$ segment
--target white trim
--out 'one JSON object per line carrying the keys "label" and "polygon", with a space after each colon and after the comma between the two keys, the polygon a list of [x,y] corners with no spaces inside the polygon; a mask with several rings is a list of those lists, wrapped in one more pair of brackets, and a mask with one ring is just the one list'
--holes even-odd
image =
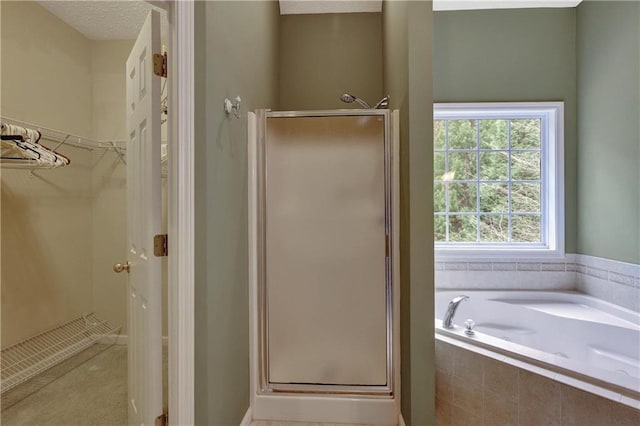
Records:
{"label": "white trim", "polygon": [[[512,118],[537,116],[544,120],[541,130],[541,156],[541,181],[542,243],[538,244],[466,244],[436,243],[435,252],[436,260],[447,260],[477,258],[490,259],[501,258],[524,258],[531,257],[549,259],[564,259],[565,240],[564,219],[564,102],[504,102],[488,103],[434,103],[434,119],[478,118]],[[549,186],[548,182],[556,182]]]}
{"label": "white trim", "polygon": [[194,0],[175,0],[170,2],[168,11],[170,38],[168,69],[169,96],[173,106],[169,118],[169,130],[171,137],[168,171],[169,201],[168,215],[169,273],[168,307],[169,313],[169,375],[168,379],[169,407],[169,425],[195,425],[194,402],[195,365],[194,330],[194,239],[194,215],[195,211],[194,176],[194,14]]}
{"label": "white trim", "polygon": [[250,426],[252,421],[252,414],[251,407],[249,407],[246,412],[239,426]]}
{"label": "white trim", "polygon": [[258,319],[258,299],[257,276],[258,265],[257,246],[257,176],[257,115],[253,112],[247,112],[248,127],[247,134],[248,180],[248,240],[249,254],[248,258],[249,300],[249,341],[250,373],[250,408],[255,407],[257,394],[259,387],[259,351],[258,344],[259,340]]}
{"label": "white trim", "polygon": [[532,8],[571,8],[576,7],[580,4],[582,0],[433,0],[433,11],[467,10],[497,9]]}

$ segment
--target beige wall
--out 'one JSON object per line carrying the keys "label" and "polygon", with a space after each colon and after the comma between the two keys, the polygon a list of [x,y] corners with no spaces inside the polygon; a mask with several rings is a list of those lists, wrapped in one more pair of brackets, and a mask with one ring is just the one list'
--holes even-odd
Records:
{"label": "beige wall", "polygon": [[338,99],[342,93],[352,93],[374,106],[383,96],[382,71],[382,21],[380,13],[348,13],[344,14],[287,15],[280,16],[280,110],[301,110],[351,108],[361,108],[356,104],[345,104]]}
{"label": "beige wall", "polygon": [[[243,1],[239,2],[197,2],[195,29],[196,55],[196,130],[195,191],[196,195],[195,322],[195,396],[196,425],[238,425],[249,405],[249,321],[247,221],[247,112],[259,108],[278,109],[278,3],[274,1]],[[238,95],[242,98],[241,119],[225,115],[222,107],[225,96],[233,99]]]}
{"label": "beige wall", "polygon": [[[91,152],[64,146],[58,150],[72,159],[71,165],[61,169],[36,171],[32,174],[27,170],[2,170],[1,186],[2,196],[2,347],[6,346],[91,311]],[[2,88],[1,115],[87,136],[91,128],[91,81],[90,42],[34,2],[2,2]]]}
{"label": "beige wall", "polygon": [[2,79],[2,115],[18,119],[30,120],[42,126],[82,135],[91,135],[91,68],[90,55],[91,43],[78,32],[58,19],[45,9],[33,1],[15,2],[2,2],[2,37],[1,44],[3,60]]}
{"label": "beige wall", "polygon": [[[126,275],[112,273],[112,264],[126,259],[126,167],[115,152],[102,150],[91,151],[63,146],[58,150],[71,158],[71,165],[60,169],[36,171],[33,176],[26,170],[2,170],[2,347],[6,346],[86,313],[93,312],[126,333]],[[91,41],[33,2],[2,2],[2,115],[47,127],[100,140],[126,140],[125,113],[125,62],[134,41]]]}
{"label": "beige wall", "polygon": [[[115,274],[112,270],[112,264],[126,260],[126,166],[115,151],[95,150],[92,159],[92,251],[92,307],[98,317],[108,321],[113,325],[122,327],[121,333],[126,334],[126,292],[127,278],[126,274]],[[126,61],[134,41],[124,40],[122,41],[91,41],[92,102],[92,136],[98,140],[126,140],[126,117],[125,113],[126,93],[125,69]]]}

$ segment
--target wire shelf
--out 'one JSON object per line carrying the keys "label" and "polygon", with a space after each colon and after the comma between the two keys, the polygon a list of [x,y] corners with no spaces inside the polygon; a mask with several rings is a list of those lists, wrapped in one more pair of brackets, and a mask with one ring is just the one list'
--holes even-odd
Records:
{"label": "wire shelf", "polygon": [[101,141],[81,136],[71,134],[61,131],[44,127],[31,123],[9,117],[1,116],[0,121],[10,124],[12,124],[27,128],[38,130],[41,134],[42,140],[57,143],[58,145],[54,150],[63,145],[68,145],[88,150],[100,149],[115,150],[126,150],[127,142],[115,140],[105,140]]}
{"label": "wire shelf", "polygon": [[16,344],[1,351],[0,364],[0,395],[20,384],[82,351],[106,337],[117,336],[119,329],[115,328],[105,321],[101,320],[91,313]]}

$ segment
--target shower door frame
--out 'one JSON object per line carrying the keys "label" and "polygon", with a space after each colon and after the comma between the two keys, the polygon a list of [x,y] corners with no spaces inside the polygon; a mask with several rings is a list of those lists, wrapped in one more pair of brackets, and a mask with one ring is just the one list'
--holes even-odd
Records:
{"label": "shower door frame", "polygon": [[[274,112],[267,110],[257,110],[255,114],[249,113],[248,151],[249,179],[248,185],[250,320],[250,349],[251,405],[254,419],[304,421],[323,421],[365,423],[392,423],[398,420],[399,412],[400,388],[399,263],[399,111],[344,109],[339,110],[295,111]],[[266,242],[265,238],[266,220],[266,134],[268,118],[340,117],[350,116],[378,116],[384,118],[384,171],[385,231],[387,238],[388,254],[385,258],[386,340],[386,385],[285,384],[269,382],[268,320],[266,290]],[[359,404],[359,409],[354,410],[354,406],[348,404]]]}

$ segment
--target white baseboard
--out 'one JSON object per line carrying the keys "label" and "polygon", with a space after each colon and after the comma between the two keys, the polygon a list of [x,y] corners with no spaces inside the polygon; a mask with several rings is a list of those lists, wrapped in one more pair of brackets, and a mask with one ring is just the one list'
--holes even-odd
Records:
{"label": "white baseboard", "polygon": [[[252,419],[251,407],[249,407],[246,412],[239,426],[250,426]],[[406,426],[406,424],[403,417],[401,413],[399,415],[398,422],[398,426]]]}
{"label": "white baseboard", "polygon": [[239,426],[250,426],[252,420],[251,407],[249,407]]}
{"label": "white baseboard", "polygon": [[[101,338],[98,342],[103,344],[107,344],[128,345],[128,335],[122,334],[117,335],[113,333],[112,335],[108,335]],[[162,340],[162,346],[168,346],[168,337],[163,335]]]}

